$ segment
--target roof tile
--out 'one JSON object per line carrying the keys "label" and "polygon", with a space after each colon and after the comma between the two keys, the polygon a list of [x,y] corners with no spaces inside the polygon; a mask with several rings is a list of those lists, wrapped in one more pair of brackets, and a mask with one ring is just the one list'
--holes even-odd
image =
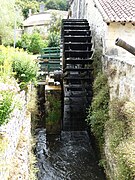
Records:
{"label": "roof tile", "polygon": [[97,7],[101,13],[105,22],[123,22],[123,21],[127,22],[131,22],[135,23],[135,0],[94,0]]}

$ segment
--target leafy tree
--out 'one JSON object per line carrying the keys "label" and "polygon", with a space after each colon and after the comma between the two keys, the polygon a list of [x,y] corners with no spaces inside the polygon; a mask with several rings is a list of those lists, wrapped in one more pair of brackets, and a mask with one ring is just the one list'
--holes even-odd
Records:
{"label": "leafy tree", "polygon": [[45,5],[47,9],[59,9],[59,7],[56,1],[52,0],[48,0]]}
{"label": "leafy tree", "polygon": [[56,13],[52,14],[50,25],[49,33],[47,38],[48,42],[47,40],[48,47],[56,47],[60,45],[60,35],[61,25],[61,21],[62,17],[58,17]]}
{"label": "leafy tree", "polygon": [[13,0],[15,1],[17,6],[22,10],[23,15],[25,19],[27,18],[29,13],[29,9],[31,9],[33,14],[38,12],[39,11],[39,7],[40,3],[44,3],[46,8],[49,9],[67,10],[68,8],[68,4],[67,2],[69,1],[65,0]]}
{"label": "leafy tree", "polygon": [[68,4],[66,0],[47,0],[45,4],[46,8],[49,9],[54,9],[63,10],[67,10],[68,8]]}
{"label": "leafy tree", "polygon": [[35,0],[16,0],[17,7],[18,5],[22,10],[23,15],[25,19],[27,18],[29,13],[29,9],[31,9],[33,14],[37,12],[38,12],[39,8],[39,2]]}
{"label": "leafy tree", "polygon": [[2,0],[0,4],[0,36],[2,39],[2,43],[5,44],[9,44],[13,38],[14,35],[13,31],[15,24],[15,20],[17,25],[21,25],[19,24],[21,23],[23,18],[22,17],[20,11],[16,6],[15,8],[15,0]]}
{"label": "leafy tree", "polygon": [[52,32],[60,33],[61,27],[61,23],[62,17],[58,17],[56,13],[53,13],[51,17],[51,19],[49,31]]}
{"label": "leafy tree", "polygon": [[57,0],[57,4],[58,4],[60,10],[66,10],[64,11],[68,10],[68,2],[65,0]]}

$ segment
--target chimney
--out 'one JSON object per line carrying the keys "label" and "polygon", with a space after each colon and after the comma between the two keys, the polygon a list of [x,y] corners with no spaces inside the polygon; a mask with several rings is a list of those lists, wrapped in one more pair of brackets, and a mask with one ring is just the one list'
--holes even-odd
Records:
{"label": "chimney", "polygon": [[32,14],[32,10],[30,8],[29,11],[28,17],[30,17]]}
{"label": "chimney", "polygon": [[40,4],[40,11],[38,12],[43,13],[45,8],[45,4],[41,3],[43,4]]}

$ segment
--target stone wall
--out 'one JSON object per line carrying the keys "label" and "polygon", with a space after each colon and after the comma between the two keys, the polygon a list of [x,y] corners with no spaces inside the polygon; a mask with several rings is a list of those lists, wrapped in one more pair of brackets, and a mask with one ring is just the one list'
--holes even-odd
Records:
{"label": "stone wall", "polygon": [[15,108],[11,114],[9,122],[7,124],[0,126],[0,179],[3,180],[9,180],[7,179],[13,180],[11,179],[16,180],[20,179],[27,180],[29,179],[29,160],[30,142],[31,134],[30,129],[31,131],[30,118],[30,114],[27,113],[27,109],[26,96],[24,91],[23,91],[19,94],[18,95],[18,99],[19,97],[21,104],[17,106],[19,108]]}
{"label": "stone wall", "polygon": [[[130,56],[129,58],[124,58],[124,59],[112,56],[104,56],[103,59],[103,69],[106,74],[107,74],[110,91],[110,101],[116,98],[119,100],[124,99],[131,103],[135,104],[135,59],[134,55],[131,60]],[[111,136],[110,129],[106,127],[105,134],[104,153],[107,164],[106,165],[106,173],[108,176],[110,180],[118,179],[119,169],[120,165],[118,161],[117,160],[117,155],[113,153],[110,147]],[[129,131],[134,132],[135,124],[133,123],[128,122],[127,126],[131,130]],[[131,157],[134,156],[132,152],[128,151],[125,157],[127,156]],[[122,146],[126,146],[124,141],[125,140],[121,140],[121,144]],[[129,148],[131,148],[129,138],[127,141]],[[134,139],[134,133],[130,136]],[[129,105],[128,109],[132,109]],[[133,166],[134,162],[130,164]],[[133,113],[134,111],[134,105],[133,107]],[[133,145],[134,147],[134,142]]]}
{"label": "stone wall", "polygon": [[109,84],[110,90],[110,96],[111,100],[116,97],[120,98],[127,97],[130,99],[128,100],[134,101],[135,99],[135,63],[135,59],[134,55],[132,58],[123,58],[123,59],[119,57],[111,56],[104,56],[103,61],[103,68],[106,73],[107,73],[108,77]]}

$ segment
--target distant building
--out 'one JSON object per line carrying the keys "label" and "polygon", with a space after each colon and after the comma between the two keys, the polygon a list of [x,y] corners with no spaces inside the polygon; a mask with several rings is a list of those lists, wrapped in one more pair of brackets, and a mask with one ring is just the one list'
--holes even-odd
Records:
{"label": "distant building", "polygon": [[67,18],[68,11],[67,13],[67,11],[53,10],[49,10],[43,11],[43,7],[42,9],[41,7],[42,11],[40,10],[41,11],[37,14],[31,15],[31,10],[29,16],[23,23],[24,28],[24,32],[27,33],[31,34],[34,30],[35,28],[39,30],[42,34],[46,35],[47,34],[50,23],[51,22],[52,14],[56,14],[57,17]]}

